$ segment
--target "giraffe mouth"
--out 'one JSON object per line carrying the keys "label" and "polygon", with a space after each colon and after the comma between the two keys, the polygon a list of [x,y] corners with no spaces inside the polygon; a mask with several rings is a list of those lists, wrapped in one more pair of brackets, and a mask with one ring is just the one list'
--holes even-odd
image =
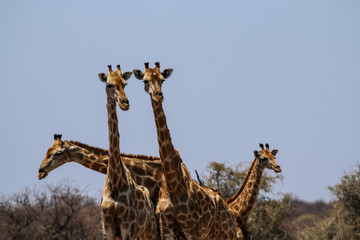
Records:
{"label": "giraffe mouth", "polygon": [[164,98],[163,96],[156,96],[152,95],[152,99],[156,102],[161,103],[163,102]]}
{"label": "giraffe mouth", "polygon": [[122,101],[124,100],[120,100],[119,102],[118,100],[118,104],[121,110],[125,111],[129,110],[130,107],[128,103],[123,103]]}
{"label": "giraffe mouth", "polygon": [[42,172],[44,173],[39,173],[38,178],[40,180],[46,177],[48,174],[47,172]]}
{"label": "giraffe mouth", "polygon": [[129,110],[130,106],[129,104],[129,100],[125,97],[126,98],[119,97],[118,94],[115,94],[115,95],[117,99],[118,104],[121,110],[125,111]]}
{"label": "giraffe mouth", "polygon": [[276,173],[280,173],[282,171],[280,167],[281,166],[277,166],[273,168]]}
{"label": "giraffe mouth", "polygon": [[44,178],[48,175],[48,171],[47,173],[44,169],[40,168],[39,171],[38,179],[40,180]]}

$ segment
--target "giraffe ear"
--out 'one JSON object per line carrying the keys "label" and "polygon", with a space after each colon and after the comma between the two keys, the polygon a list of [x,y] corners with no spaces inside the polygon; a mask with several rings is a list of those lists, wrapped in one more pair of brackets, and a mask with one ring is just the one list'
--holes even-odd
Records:
{"label": "giraffe ear", "polygon": [[126,81],[131,77],[132,73],[133,72],[126,72],[122,74],[123,79]]}
{"label": "giraffe ear", "polygon": [[171,75],[173,71],[174,70],[169,68],[164,70],[163,70],[161,74],[164,78],[165,79],[169,78]]}
{"label": "giraffe ear", "polygon": [[278,152],[278,151],[279,150],[275,149],[271,151],[271,152],[274,157]]}
{"label": "giraffe ear", "polygon": [[257,150],[254,150],[254,154],[255,158],[258,158],[259,156],[259,154]]}
{"label": "giraffe ear", "polygon": [[135,77],[139,80],[143,80],[144,76],[144,74],[141,70],[137,69],[134,69],[133,72]]}
{"label": "giraffe ear", "polygon": [[64,140],[66,141],[62,141],[62,146],[66,148],[67,149],[71,148],[71,145],[67,142],[69,141]]}
{"label": "giraffe ear", "polygon": [[105,82],[107,81],[107,77],[106,77],[105,73],[100,73],[98,74],[100,81]]}

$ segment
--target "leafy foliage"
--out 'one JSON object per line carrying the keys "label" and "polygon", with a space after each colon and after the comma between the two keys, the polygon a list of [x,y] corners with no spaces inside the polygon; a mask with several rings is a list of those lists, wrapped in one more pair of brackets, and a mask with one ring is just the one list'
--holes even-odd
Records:
{"label": "leafy foliage", "polygon": [[253,239],[295,239],[292,232],[293,228],[291,215],[292,211],[292,205],[293,197],[289,194],[285,194],[282,199],[278,200],[274,200],[264,197],[258,200],[257,204],[249,218],[248,223],[250,230],[253,235]]}
{"label": "leafy foliage", "polygon": [[303,240],[312,239],[360,239],[360,164],[357,164],[356,170],[343,176],[340,183],[334,186],[329,188],[336,198],[332,205],[329,216],[323,218],[314,225],[307,227],[298,233],[298,239],[305,239]]}

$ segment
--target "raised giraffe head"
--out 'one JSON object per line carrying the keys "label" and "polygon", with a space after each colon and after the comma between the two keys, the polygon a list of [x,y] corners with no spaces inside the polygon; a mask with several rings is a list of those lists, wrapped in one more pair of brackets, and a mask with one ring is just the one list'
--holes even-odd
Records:
{"label": "raised giraffe head", "polygon": [[173,69],[169,68],[166,69],[161,72],[160,69],[160,63],[158,62],[155,63],[155,68],[150,68],[148,62],[146,62],[145,65],[145,73],[138,69],[134,69],[133,71],[136,78],[143,81],[145,85],[145,91],[150,94],[150,95],[154,101],[158,102],[162,102],[164,98],[162,92],[161,87],[164,81],[172,75]]}
{"label": "raised giraffe head", "polygon": [[108,74],[103,73],[99,73],[98,75],[101,81],[105,83],[106,83],[106,89],[112,98],[116,99],[120,108],[125,111],[129,109],[129,102],[124,91],[124,89],[127,84],[127,80],[131,77],[132,73],[133,72],[128,72],[122,73],[121,70],[120,65],[117,65],[117,69],[116,71],[112,71],[112,69],[111,65],[107,65],[109,70]]}
{"label": "raised giraffe head", "polygon": [[65,156],[67,151],[70,146],[67,142],[63,142],[61,139],[62,135],[60,134],[54,134],[54,141],[52,145],[48,150],[46,155],[43,161],[40,166],[39,171],[38,179],[42,179],[46,177],[50,171],[51,171],[67,162],[67,157]]}
{"label": "raised giraffe head", "polygon": [[273,169],[276,173],[280,173],[281,172],[281,168],[280,167],[277,163],[275,159],[277,158],[275,157],[278,151],[277,149],[270,151],[268,142],[265,145],[266,148],[265,149],[263,144],[259,144],[261,151],[254,151],[255,158],[258,160],[259,164],[259,166],[264,168]]}

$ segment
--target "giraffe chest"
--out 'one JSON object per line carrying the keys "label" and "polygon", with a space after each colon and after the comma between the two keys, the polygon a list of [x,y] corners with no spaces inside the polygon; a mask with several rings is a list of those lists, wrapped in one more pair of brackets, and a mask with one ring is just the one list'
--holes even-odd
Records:
{"label": "giraffe chest", "polygon": [[[111,194],[115,192],[109,191],[105,196],[103,195],[101,207],[104,220],[109,222],[116,221],[116,227],[119,227],[122,237],[127,236],[126,239],[135,239],[140,236],[140,234],[144,232],[149,223],[154,220],[154,209],[152,204],[150,200],[149,193],[144,193],[143,189],[130,189],[132,191],[115,194]],[[114,195],[117,198],[113,198]]]}

